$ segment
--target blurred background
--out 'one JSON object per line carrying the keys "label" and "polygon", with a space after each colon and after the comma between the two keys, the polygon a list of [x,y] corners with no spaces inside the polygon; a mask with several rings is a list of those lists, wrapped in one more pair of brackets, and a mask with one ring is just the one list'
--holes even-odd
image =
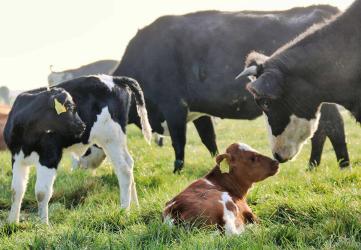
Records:
{"label": "blurred background", "polygon": [[137,30],[149,24],[161,16],[171,14],[183,14],[203,10],[222,10],[227,11],[250,10],[282,10],[297,6],[306,6],[314,4],[328,4],[336,6],[343,10],[351,4],[353,0],[296,0],[290,1],[268,0],[156,0],[149,1],[145,0],[121,1],[113,0],[92,1],[86,0],[35,0],[29,1],[11,0],[0,0],[0,30],[1,34],[0,59],[0,86],[7,86],[14,93],[24,90],[47,85],[47,77],[50,72],[49,66],[53,64],[53,70],[60,71],[81,66],[98,60],[107,59],[120,60],[129,40],[136,34]]}

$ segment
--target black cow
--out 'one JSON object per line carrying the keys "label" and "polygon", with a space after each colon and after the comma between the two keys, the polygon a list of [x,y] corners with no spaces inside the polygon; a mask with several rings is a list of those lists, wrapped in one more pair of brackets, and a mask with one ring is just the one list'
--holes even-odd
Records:
{"label": "black cow", "polygon": [[[249,55],[243,75],[249,75],[258,78],[247,86],[254,96],[256,101],[267,116],[272,140],[271,147],[275,158],[282,162],[292,159],[300,150],[304,141],[310,137],[316,131],[320,115],[320,108],[322,103],[337,103],[343,106],[351,112],[358,122],[361,122],[361,111],[360,94],[361,72],[360,68],[361,62],[361,0],[356,0],[346,12],[326,24],[315,26],[311,28],[291,42],[276,51],[270,58],[254,52]],[[257,62],[255,58],[264,58]]]}
{"label": "black cow", "polygon": [[147,117],[143,94],[137,82],[131,78],[100,75],[98,76],[83,77],[62,83],[51,89],[42,88],[22,93],[16,99],[6,124],[4,134],[5,140],[12,154],[13,177],[12,182],[12,204],[9,218],[9,222],[18,222],[22,199],[25,192],[29,171],[29,165],[36,165],[37,176],[35,191],[39,207],[39,214],[42,221],[48,224],[48,203],[51,197],[58,164],[62,157],[63,150],[67,149],[82,155],[89,146],[95,143],[101,146],[113,162],[115,172],[118,178],[121,192],[121,208],[129,209],[131,200],[138,204],[133,174],[133,160],[127,149],[125,131],[130,101],[130,90],[134,95],[137,102],[139,114],[142,121],[144,137],[149,141],[151,136],[151,130]]}
{"label": "black cow", "polygon": [[[175,170],[180,170],[183,166],[186,137],[186,124],[188,120],[193,122],[202,140],[213,156],[217,151],[216,138],[211,118],[201,114],[208,114],[217,117],[235,119],[254,119],[263,113],[254,102],[252,96],[238,82],[234,81],[234,77],[241,64],[239,58],[245,58],[250,50],[255,49],[270,53],[306,29],[313,24],[324,20],[339,12],[337,8],[325,5],[302,8],[296,8],[285,11],[263,12],[255,11],[230,12],[208,11],[179,16],[167,16],[159,18],[155,22],[141,30],[137,34],[130,42],[118,67],[113,75],[127,75],[140,81],[145,95],[151,126],[155,132],[163,134],[164,124],[168,126],[175,153]],[[335,107],[334,127],[343,133],[343,125]],[[346,147],[344,143],[341,149],[336,148],[343,159],[348,160]],[[132,107],[129,122],[139,123],[134,117],[135,107]],[[315,156],[310,162],[318,162],[319,156]],[[323,145],[324,139],[317,144]]]}

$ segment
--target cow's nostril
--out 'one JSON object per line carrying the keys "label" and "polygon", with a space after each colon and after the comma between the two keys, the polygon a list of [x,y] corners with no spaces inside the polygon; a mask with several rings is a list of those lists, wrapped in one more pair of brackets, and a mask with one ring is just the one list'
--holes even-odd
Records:
{"label": "cow's nostril", "polygon": [[278,162],[283,163],[287,161],[288,160],[283,159],[278,153],[274,153],[274,157]]}

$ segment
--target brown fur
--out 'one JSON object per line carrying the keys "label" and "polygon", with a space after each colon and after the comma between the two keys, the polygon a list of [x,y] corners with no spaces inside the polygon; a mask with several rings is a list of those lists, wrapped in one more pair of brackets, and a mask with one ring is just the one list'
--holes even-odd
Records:
{"label": "brown fur", "polygon": [[[257,222],[257,219],[247,204],[246,197],[248,191],[254,182],[257,182],[275,174],[278,170],[278,162],[271,159],[256,152],[251,151],[241,150],[239,144],[235,143],[228,147],[226,153],[216,157],[217,164],[204,178],[196,180],[183,191],[167,203],[163,214],[163,218],[170,217],[175,224],[183,222],[188,222],[192,223],[201,222],[201,225],[216,225],[220,230],[224,228],[225,222],[223,218],[224,208],[220,200],[222,200],[222,193],[227,192],[233,201],[227,201],[225,205],[228,211],[232,211],[235,216],[235,222],[236,226]],[[229,173],[222,173],[220,169],[219,165],[225,158],[229,166]]]}

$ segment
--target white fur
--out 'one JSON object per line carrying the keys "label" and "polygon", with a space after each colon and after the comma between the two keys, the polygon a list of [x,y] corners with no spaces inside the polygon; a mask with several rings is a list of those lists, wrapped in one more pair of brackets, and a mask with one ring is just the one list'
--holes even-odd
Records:
{"label": "white fur", "polygon": [[113,77],[108,75],[102,74],[98,74],[100,75],[94,75],[94,76],[99,78],[99,80],[105,84],[109,89],[111,91],[113,90],[115,83],[114,85]]}
{"label": "white fur", "polygon": [[35,194],[37,198],[38,204],[38,210],[39,216],[42,222],[46,224],[48,224],[48,204],[53,192],[53,185],[55,180],[56,174],[56,169],[51,169],[38,163],[36,167],[37,174],[36,178],[35,190]]}
{"label": "white fur", "polygon": [[127,149],[126,141],[126,137],[119,124],[112,120],[108,107],[105,107],[99,115],[91,130],[89,140],[103,148],[107,156],[109,157],[113,164],[115,173],[118,179],[121,192],[121,207],[127,209],[130,207],[131,197],[132,196],[133,201],[138,205],[136,189],[133,174],[133,160]]}
{"label": "white fur", "polygon": [[291,115],[289,124],[285,128],[281,135],[275,136],[272,133],[271,127],[270,126],[266,115],[266,122],[268,127],[270,140],[271,149],[273,154],[277,153],[282,159],[286,160],[290,160],[294,158],[299,153],[302,148],[304,144],[314,133],[317,130],[320,116],[319,109],[316,114],[316,118],[309,120],[302,118],[300,118],[293,114]]}
{"label": "white fur", "polygon": [[35,191],[36,197],[42,197],[42,200],[38,202],[39,214],[42,222],[48,224],[48,203],[51,197],[53,189],[53,184],[55,179],[56,173],[56,169],[50,169],[45,166],[42,166],[39,162],[39,156],[37,152],[32,152],[29,156],[25,157],[22,149],[19,153],[14,155],[13,177],[12,182],[13,199],[12,204],[11,210],[9,216],[9,222],[13,222],[18,223],[19,221],[21,205],[24,194],[25,193],[28,180],[28,176],[30,168],[30,165],[36,165],[37,171],[37,178],[35,186]]}
{"label": "white fur", "polygon": [[204,182],[211,186],[214,186],[214,184],[210,181],[207,179],[203,179]]}
{"label": "white fur", "polygon": [[240,150],[245,151],[258,152],[250,146],[246,144],[242,143],[238,143],[239,147]]}
{"label": "white fur", "polygon": [[152,129],[149,123],[147,111],[145,107],[145,105],[137,105],[137,112],[140,118],[142,133],[144,137],[148,144],[151,144],[152,130]]}
{"label": "white fur", "polygon": [[29,170],[29,165],[38,160],[39,158],[38,154],[34,153],[30,154],[28,157],[24,157],[22,149],[19,153],[14,155],[13,174],[11,187],[12,191],[12,204],[8,220],[11,223],[18,223],[19,221],[21,205],[23,197],[25,193],[28,180]]}
{"label": "white fur", "polygon": [[223,212],[223,218],[225,225],[224,224],[225,232],[228,235],[238,235],[244,232],[244,227],[245,226],[241,225],[237,227],[236,224],[236,216],[233,212],[228,210],[225,203],[230,202],[232,203],[237,207],[234,203],[232,199],[227,192],[223,192],[220,200],[219,201],[223,206],[224,211]]}

